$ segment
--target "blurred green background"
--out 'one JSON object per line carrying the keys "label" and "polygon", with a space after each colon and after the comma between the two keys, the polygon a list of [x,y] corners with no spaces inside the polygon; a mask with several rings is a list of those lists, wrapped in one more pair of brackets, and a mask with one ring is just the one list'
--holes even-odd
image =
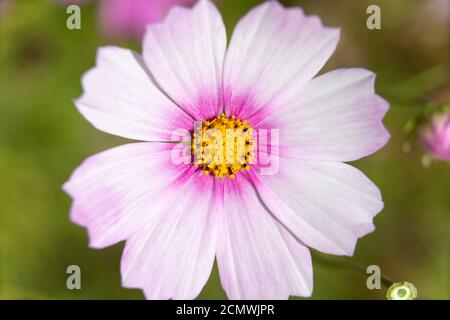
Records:
{"label": "blurred green background", "polygon": [[[129,40],[110,40],[99,34],[97,25],[98,3],[94,1],[82,7],[82,30],[66,29],[66,8],[55,1],[0,1],[0,127],[0,299],[142,299],[141,291],[121,288],[119,266],[123,243],[103,250],[88,249],[86,230],[71,223],[68,216],[71,200],[61,191],[61,185],[85,157],[125,142],[125,140],[95,130],[74,108],[72,101],[81,94],[80,76],[94,65],[96,48],[102,45],[113,44],[140,50],[140,44]],[[381,188],[386,207],[375,220],[376,231],[360,240],[353,260],[367,265],[378,264],[383,273],[395,281],[412,281],[418,289],[420,299],[450,299],[450,167],[448,163],[434,161],[428,168],[422,165],[422,151],[418,142],[412,141],[410,152],[404,152],[405,136],[403,127],[410,118],[421,112],[426,100],[450,102],[449,55],[450,43],[448,7],[445,0],[298,0],[282,2],[288,5],[301,5],[308,14],[319,14],[325,25],[341,27],[341,40],[336,52],[323,71],[341,67],[363,67],[377,72],[377,92],[391,102],[391,108],[384,122],[393,136],[389,144],[375,155],[354,163]],[[314,258],[314,299],[383,299],[387,289],[367,290],[365,276],[350,269],[332,267]],[[259,1],[222,0],[218,4],[230,34],[237,20]],[[70,291],[66,287],[66,267],[72,264],[80,265],[82,272],[82,289]],[[199,298],[206,299],[225,298],[216,269]],[[372,3],[381,7],[382,30],[366,29],[367,8]]]}

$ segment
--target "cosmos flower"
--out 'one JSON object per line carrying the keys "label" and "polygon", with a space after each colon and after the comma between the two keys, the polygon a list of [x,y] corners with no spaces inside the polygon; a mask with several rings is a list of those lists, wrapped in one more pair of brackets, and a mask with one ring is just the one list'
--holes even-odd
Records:
{"label": "cosmos flower", "polygon": [[[161,21],[168,12],[171,7],[175,5],[192,5],[196,0],[101,0],[99,13],[100,17],[100,28],[103,34],[113,37],[124,37],[129,36],[136,39],[142,39],[147,24]],[[90,0],[58,0],[66,4],[83,4]]]}
{"label": "cosmos flower", "polygon": [[[90,157],[72,175],[63,189],[74,199],[70,214],[72,221],[88,229],[90,247],[102,249],[125,239],[126,243],[121,263],[122,286],[143,289],[147,299],[192,299],[199,294],[209,277],[216,258],[223,288],[230,299],[287,299],[290,295],[310,297],[313,287],[312,265],[309,248],[336,255],[352,255],[358,238],[374,230],[373,217],[384,207],[379,190],[361,171],[343,162],[356,160],[374,153],[388,141],[389,135],[381,121],[389,105],[374,92],[375,74],[363,69],[339,69],[314,78],[335,50],[339,37],[339,30],[324,27],[318,17],[305,15],[300,8],[286,8],[274,1],[263,3],[252,10],[238,22],[227,49],[226,31],[220,14],[210,1],[201,0],[191,9],[174,7],[162,23],[148,26],[143,43],[143,55],[116,47],[99,48],[96,66],[85,74],[82,80],[84,93],[76,102],[77,109],[99,130],[142,142],[126,144]],[[245,154],[245,158],[224,164],[215,158],[210,162],[212,138],[185,144],[175,132],[184,129],[192,134],[196,130],[202,137],[209,127],[221,132],[228,128],[240,128],[242,132],[250,132],[245,139],[245,147],[261,144],[277,170],[267,171],[264,163]],[[194,163],[173,161],[174,148],[192,146],[193,157],[200,155]],[[263,139],[268,130],[272,133],[268,139]],[[199,128],[194,121],[202,121]]]}
{"label": "cosmos flower", "polygon": [[426,124],[422,127],[420,132],[423,144],[428,154],[432,156],[433,158],[445,161],[450,161],[450,112],[436,112]]}

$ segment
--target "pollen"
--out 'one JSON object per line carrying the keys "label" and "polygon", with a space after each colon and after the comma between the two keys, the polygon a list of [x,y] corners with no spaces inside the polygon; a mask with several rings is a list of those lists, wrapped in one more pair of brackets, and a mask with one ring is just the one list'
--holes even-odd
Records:
{"label": "pollen", "polygon": [[250,170],[250,165],[252,162],[254,141],[252,140],[253,134],[253,128],[244,120],[237,119],[235,116],[227,117],[224,113],[210,121],[204,121],[195,126],[193,139],[191,148],[194,162],[203,172],[206,175],[212,174],[219,178],[227,178],[234,179],[240,170]]}

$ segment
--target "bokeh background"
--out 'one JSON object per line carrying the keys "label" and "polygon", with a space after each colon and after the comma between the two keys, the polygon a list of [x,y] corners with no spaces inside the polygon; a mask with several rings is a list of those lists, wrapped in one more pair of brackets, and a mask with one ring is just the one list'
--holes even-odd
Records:
{"label": "bokeh background", "polygon": [[[61,185],[85,157],[125,142],[125,140],[95,130],[74,108],[72,101],[81,94],[80,76],[94,65],[96,47],[112,44],[140,50],[140,42],[130,39],[109,38],[98,31],[98,0],[82,5],[82,30],[66,29],[66,7],[54,1],[0,0],[0,299],[143,299],[140,290],[123,289],[120,284],[119,265],[123,243],[103,250],[88,249],[86,230],[69,222],[68,214],[71,201],[61,190]],[[336,52],[323,71],[341,67],[363,67],[377,72],[377,91],[391,103],[391,108],[384,121],[392,136],[389,144],[375,155],[354,163],[381,188],[386,208],[375,218],[376,231],[359,241],[353,261],[366,265],[379,264],[383,273],[395,281],[410,281],[416,284],[421,299],[450,299],[450,163],[435,161],[425,167],[422,162],[423,152],[418,141],[414,139],[407,143],[404,127],[408,120],[420,113],[428,102],[450,102],[449,70],[450,24],[449,0],[291,0],[282,3],[302,6],[307,14],[319,14],[325,25],[341,27],[341,40]],[[341,267],[314,256],[314,299],[383,299],[387,289],[367,290],[365,275],[348,267]],[[260,1],[218,0],[230,36],[237,19]],[[216,268],[199,298],[206,299],[224,299]],[[70,291],[66,287],[66,267],[72,264],[80,265],[82,272],[82,289]],[[372,3],[381,7],[382,30],[366,29],[367,8]],[[338,264],[347,264],[349,260],[338,258]]]}

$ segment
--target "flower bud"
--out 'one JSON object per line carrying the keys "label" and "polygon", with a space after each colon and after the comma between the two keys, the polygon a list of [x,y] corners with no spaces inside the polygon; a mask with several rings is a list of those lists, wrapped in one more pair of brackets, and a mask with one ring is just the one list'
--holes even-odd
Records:
{"label": "flower bud", "polygon": [[450,161],[450,112],[437,112],[431,116],[427,123],[424,124],[421,129],[420,134],[424,147],[428,154],[433,158],[445,161]]}
{"label": "flower bud", "polygon": [[399,282],[397,283],[393,283],[387,292],[386,297],[389,300],[412,300],[417,298],[417,290],[415,286],[411,283],[409,282]]}

